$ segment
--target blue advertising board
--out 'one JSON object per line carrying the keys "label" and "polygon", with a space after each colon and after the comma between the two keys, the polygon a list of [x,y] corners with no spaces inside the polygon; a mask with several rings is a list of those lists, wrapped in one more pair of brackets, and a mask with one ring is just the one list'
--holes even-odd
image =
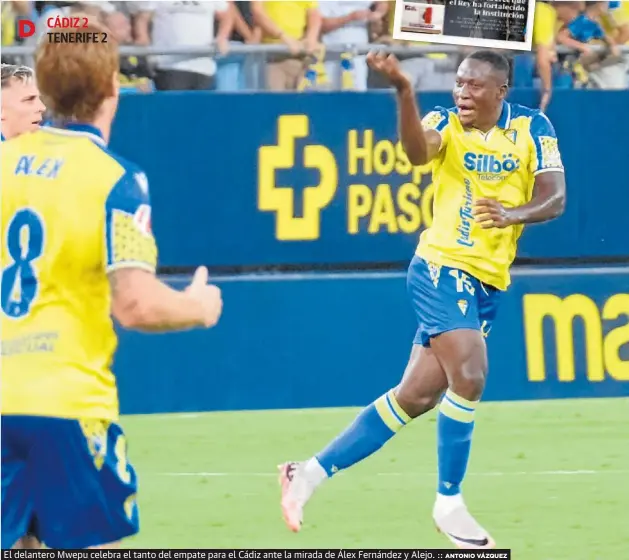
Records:
{"label": "blue advertising board", "polygon": [[[205,92],[167,92],[144,96],[123,97],[113,131],[112,148],[143,167],[148,174],[154,208],[153,225],[160,249],[160,265],[181,267],[197,265],[232,266],[293,264],[400,262],[409,260],[421,230],[432,222],[432,187],[430,168],[412,168],[397,140],[395,98],[390,92],[227,95]],[[548,114],[555,126],[567,172],[568,200],[566,214],[554,222],[525,229],[518,256],[531,258],[614,257],[629,255],[629,230],[626,226],[626,209],[629,205],[629,181],[627,171],[629,116],[629,91],[556,91]],[[428,93],[418,96],[424,113],[438,105],[452,106],[451,96],[446,93]],[[516,89],[509,100],[536,107],[539,93]]]}
{"label": "blue advertising board", "polygon": [[[309,274],[298,275],[234,276],[218,282],[223,291],[224,314],[217,328],[173,334],[151,335],[122,331],[115,365],[124,413],[142,413],[364,405],[398,383],[409,355],[416,324],[407,299],[404,273]],[[629,269],[532,269],[515,270],[513,285],[502,300],[498,316],[488,339],[490,370],[484,400],[522,400],[548,398],[629,396]],[[183,287],[190,278],[171,279],[174,286]]]}

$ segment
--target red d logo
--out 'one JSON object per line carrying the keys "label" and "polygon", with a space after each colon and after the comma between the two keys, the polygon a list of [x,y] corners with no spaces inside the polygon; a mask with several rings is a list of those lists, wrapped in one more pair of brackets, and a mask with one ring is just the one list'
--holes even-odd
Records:
{"label": "red d logo", "polygon": [[23,19],[18,21],[18,37],[22,38],[26,38],[30,37],[35,34],[35,24],[31,20]]}

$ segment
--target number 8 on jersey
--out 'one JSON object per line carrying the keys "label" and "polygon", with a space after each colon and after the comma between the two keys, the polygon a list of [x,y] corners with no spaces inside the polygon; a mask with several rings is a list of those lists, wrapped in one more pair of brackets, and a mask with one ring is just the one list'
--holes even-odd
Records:
{"label": "number 8 on jersey", "polygon": [[33,210],[27,208],[17,211],[11,220],[4,235],[4,245],[10,258],[10,262],[2,271],[1,303],[3,312],[9,317],[16,319],[24,317],[28,314],[39,289],[35,262],[42,254],[44,246],[44,227],[42,219]]}

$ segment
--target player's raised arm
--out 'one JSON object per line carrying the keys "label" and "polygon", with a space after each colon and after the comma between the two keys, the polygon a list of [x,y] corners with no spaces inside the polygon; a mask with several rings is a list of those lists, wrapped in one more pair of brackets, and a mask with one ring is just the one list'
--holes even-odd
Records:
{"label": "player's raised arm", "polygon": [[207,284],[208,274],[206,267],[198,268],[190,285],[183,291],[174,290],[156,277],[157,249],[151,229],[151,209],[148,192],[148,183],[143,173],[127,171],[111,192],[106,203],[106,266],[112,294],[112,314],[123,327],[150,332],[159,332],[188,329],[196,327],[212,327],[217,323],[222,311],[221,293],[218,287]]}
{"label": "player's raised arm", "polygon": [[411,164],[416,165],[423,165],[430,162],[439,152],[443,144],[441,134],[437,129],[425,130],[422,123],[414,89],[410,81],[400,68],[396,56],[370,52],[367,57],[368,64],[375,70],[385,75],[391,82],[396,89],[398,109],[398,127],[400,139]]}
{"label": "player's raised arm", "polygon": [[546,116],[542,113],[538,113],[532,118],[530,130],[531,134],[531,147],[532,157],[529,171],[534,178],[534,182],[532,194],[530,201],[523,205],[513,208],[505,208],[497,200],[489,199],[479,199],[476,204],[474,213],[478,222],[486,229],[494,227],[503,228],[512,225],[537,223],[549,221],[558,217],[564,212],[566,201],[566,185],[563,165],[554,128]]}

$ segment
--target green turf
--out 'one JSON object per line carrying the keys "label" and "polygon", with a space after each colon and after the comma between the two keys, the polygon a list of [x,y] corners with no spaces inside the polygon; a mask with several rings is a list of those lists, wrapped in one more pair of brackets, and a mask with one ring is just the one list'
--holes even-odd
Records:
{"label": "green turf", "polygon": [[[140,475],[141,534],[126,544],[135,547],[228,548],[432,548],[449,547],[448,542],[434,531],[430,515],[435,491],[435,413],[430,414],[407,427],[378,453],[323,485],[307,507],[302,533],[290,534],[281,521],[275,466],[281,461],[306,458],[318,450],[356,415],[355,409],[217,413],[213,414],[130,416],[121,420],[130,440],[130,458]],[[629,401],[625,399],[482,404],[477,414],[476,431],[468,478],[464,485],[466,500],[473,514],[493,533],[499,547],[511,548],[516,560],[588,560],[629,559]],[[226,473],[220,477],[198,473]]]}

